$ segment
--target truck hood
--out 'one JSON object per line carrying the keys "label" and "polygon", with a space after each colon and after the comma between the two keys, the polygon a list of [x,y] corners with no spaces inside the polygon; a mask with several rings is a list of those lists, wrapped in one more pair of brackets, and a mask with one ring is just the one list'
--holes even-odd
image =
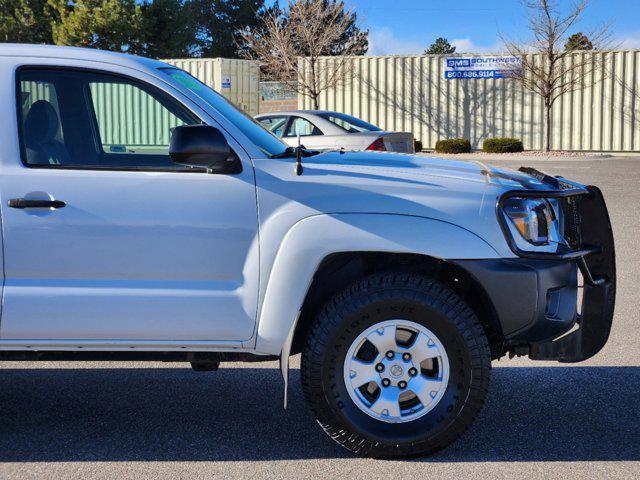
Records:
{"label": "truck hood", "polygon": [[331,151],[303,159],[303,164],[308,167],[339,172],[343,175],[351,172],[355,176],[366,174],[373,174],[391,179],[399,180],[404,179],[408,182],[412,180],[438,179],[448,187],[453,187],[457,184],[463,184],[470,182],[481,185],[491,184],[496,187],[531,189],[537,189],[544,188],[544,184],[534,177],[517,171],[492,167],[480,162],[450,160],[442,158],[384,152],[363,151],[359,152],[347,152]]}
{"label": "truck hood", "polygon": [[261,220],[266,224],[276,218],[289,228],[302,218],[323,214],[394,214],[427,218],[454,224],[475,234],[506,256],[512,256],[497,218],[496,206],[498,198],[506,191],[545,188],[543,183],[531,176],[519,172],[488,167],[480,163],[385,152],[348,152],[330,151],[301,159],[304,169],[301,176],[296,175],[292,158],[270,159],[254,163]]}

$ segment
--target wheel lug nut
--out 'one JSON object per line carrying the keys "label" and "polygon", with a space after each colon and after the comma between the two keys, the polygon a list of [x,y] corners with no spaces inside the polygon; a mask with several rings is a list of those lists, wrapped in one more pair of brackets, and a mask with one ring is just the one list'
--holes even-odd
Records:
{"label": "wheel lug nut", "polygon": [[390,384],[390,380],[386,378],[384,379],[382,379],[382,383],[383,387],[388,387]]}
{"label": "wheel lug nut", "polygon": [[386,357],[390,359],[394,358],[395,355],[393,351],[389,351],[386,353]]}
{"label": "wheel lug nut", "polygon": [[407,387],[407,383],[405,381],[401,381],[398,383],[398,387],[401,389],[403,389]]}
{"label": "wheel lug nut", "polygon": [[410,376],[416,376],[417,374],[417,369],[412,367],[413,368],[410,368],[408,372]]}
{"label": "wheel lug nut", "polygon": [[382,363],[378,363],[375,367],[375,369],[377,372],[381,372],[384,371],[385,368],[383,364]]}
{"label": "wheel lug nut", "polygon": [[402,357],[404,361],[408,361],[412,358],[411,357],[410,353],[406,352],[408,353],[404,353]]}

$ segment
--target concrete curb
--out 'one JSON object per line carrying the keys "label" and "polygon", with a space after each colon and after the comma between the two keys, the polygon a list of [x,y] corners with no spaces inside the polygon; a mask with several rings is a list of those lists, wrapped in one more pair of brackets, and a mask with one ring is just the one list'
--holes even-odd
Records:
{"label": "concrete curb", "polygon": [[552,154],[547,156],[519,154],[479,154],[475,153],[467,154],[442,154],[430,152],[419,152],[417,155],[429,158],[441,158],[465,161],[479,161],[485,163],[489,162],[504,161],[515,162],[519,161],[528,162],[573,162],[596,161],[603,161],[619,159],[632,160],[640,161],[640,154],[586,154],[583,156],[556,156]]}

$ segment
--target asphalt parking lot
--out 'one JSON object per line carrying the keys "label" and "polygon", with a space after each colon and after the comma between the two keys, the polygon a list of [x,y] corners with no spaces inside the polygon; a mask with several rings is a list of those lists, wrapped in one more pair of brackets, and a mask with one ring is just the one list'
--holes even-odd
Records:
{"label": "asphalt parking lot", "polygon": [[503,359],[494,363],[494,379],[487,403],[478,421],[460,441],[432,458],[407,461],[381,461],[354,457],[333,444],[317,427],[304,402],[298,380],[298,358],[294,358],[289,411],[282,411],[282,384],[275,364],[226,364],[217,373],[196,373],[183,364],[98,363],[94,364],[54,363],[31,364],[0,362],[0,478],[213,478],[392,478],[639,478],[640,474],[640,318],[636,278],[640,276],[640,158],[617,158],[609,159],[527,160],[487,162],[514,168],[524,164],[601,187],[608,203],[616,238],[618,275],[617,306],[613,333],[605,349],[590,361],[575,365]]}

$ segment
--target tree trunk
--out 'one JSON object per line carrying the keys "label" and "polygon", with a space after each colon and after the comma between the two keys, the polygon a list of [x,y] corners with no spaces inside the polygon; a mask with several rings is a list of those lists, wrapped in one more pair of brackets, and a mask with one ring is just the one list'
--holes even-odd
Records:
{"label": "tree trunk", "polygon": [[550,122],[551,114],[551,105],[545,103],[545,118],[544,122],[545,134],[545,151],[548,152],[551,150],[551,120]]}
{"label": "tree trunk", "polygon": [[318,98],[319,94],[318,89],[318,80],[316,76],[316,58],[312,57],[310,59],[311,74],[312,78],[311,77],[312,87],[311,96],[313,104],[313,109],[318,110],[319,109],[318,104]]}

